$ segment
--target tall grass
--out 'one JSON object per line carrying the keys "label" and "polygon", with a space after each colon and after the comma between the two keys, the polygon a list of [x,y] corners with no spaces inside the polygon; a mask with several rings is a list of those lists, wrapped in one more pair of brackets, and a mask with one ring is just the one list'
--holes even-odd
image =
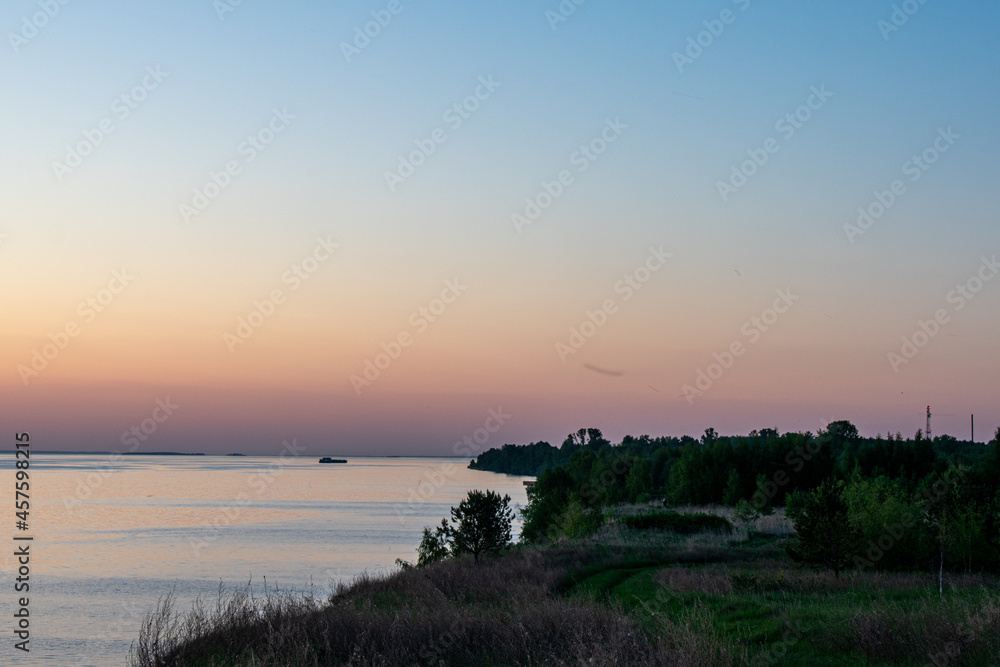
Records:
{"label": "tall grass", "polygon": [[995,665],[1000,654],[1000,608],[995,597],[988,597],[985,605],[973,605],[967,602],[944,604],[932,597],[918,603],[905,606],[897,604],[882,609],[858,613],[850,622],[851,638],[854,647],[869,660],[895,660],[907,658],[917,661],[954,666]]}
{"label": "tall grass", "polygon": [[466,558],[385,575],[359,577],[353,584],[339,584],[324,606],[311,599],[298,599],[269,592],[257,599],[249,588],[221,594],[210,610],[200,601],[187,615],[177,615],[170,595],[146,619],[130,657],[132,667],[217,667],[233,665],[283,666],[382,665],[644,665],[733,665],[737,653],[701,619],[663,620],[655,633],[648,632],[618,607],[552,596],[553,588],[566,572],[557,562],[573,563],[572,554],[552,552],[550,559],[534,551],[520,551],[477,564]]}
{"label": "tall grass", "polygon": [[171,592],[159,601],[157,606],[143,621],[138,641],[130,649],[130,663],[137,666],[170,665],[212,665],[253,664],[255,657],[251,647],[263,637],[273,654],[283,654],[288,661],[280,664],[309,664],[294,661],[305,656],[303,641],[307,639],[299,619],[306,619],[322,607],[312,595],[297,596],[264,587],[262,595],[255,595],[251,584],[228,592],[221,585],[214,605],[208,607],[200,597],[186,614],[182,615],[175,610],[175,594]]}
{"label": "tall grass", "polygon": [[630,529],[626,520],[610,522],[588,537],[537,549],[517,548],[501,557],[474,563],[471,558],[446,560],[431,566],[361,577],[335,586],[328,598],[293,596],[266,587],[258,596],[252,587],[220,592],[211,605],[199,600],[189,612],[177,613],[174,596],[168,595],[146,619],[130,655],[131,667],[289,667],[432,665],[438,666],[569,665],[703,666],[808,664],[835,655],[840,664],[981,665],[1000,665],[1000,588],[996,579],[985,575],[951,575],[945,599],[940,599],[928,573],[813,572],[792,562],[784,552],[785,537],[755,535],[748,543],[714,532],[685,535],[671,531]]}

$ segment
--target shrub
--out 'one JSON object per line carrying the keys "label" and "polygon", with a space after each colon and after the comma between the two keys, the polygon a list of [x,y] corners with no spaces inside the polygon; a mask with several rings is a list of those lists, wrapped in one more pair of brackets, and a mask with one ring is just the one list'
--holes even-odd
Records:
{"label": "shrub", "polygon": [[446,558],[449,554],[448,538],[450,533],[450,528],[447,523],[446,519],[442,519],[441,524],[432,532],[430,528],[426,527],[423,530],[423,536],[418,548],[418,558],[417,565],[422,567]]}

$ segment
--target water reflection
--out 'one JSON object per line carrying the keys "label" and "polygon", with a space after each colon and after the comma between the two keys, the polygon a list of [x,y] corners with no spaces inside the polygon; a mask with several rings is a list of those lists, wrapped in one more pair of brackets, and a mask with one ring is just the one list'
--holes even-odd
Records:
{"label": "water reflection", "polygon": [[[241,586],[251,579],[299,591],[310,584],[320,587],[362,573],[393,569],[396,557],[413,561],[423,526],[436,524],[474,487],[510,494],[515,504],[527,503],[522,478],[467,470],[467,459],[391,458],[350,458],[347,464],[321,465],[313,458],[280,460],[273,457],[128,456],[111,462],[106,455],[36,455],[32,458],[32,611],[40,641],[27,660],[6,643],[0,644],[0,664],[121,665],[142,614],[174,587],[185,605],[196,595],[214,596],[220,582]],[[16,574],[10,549],[0,560],[0,586],[8,590]],[[13,485],[13,470],[3,470],[0,481],[6,489]]]}

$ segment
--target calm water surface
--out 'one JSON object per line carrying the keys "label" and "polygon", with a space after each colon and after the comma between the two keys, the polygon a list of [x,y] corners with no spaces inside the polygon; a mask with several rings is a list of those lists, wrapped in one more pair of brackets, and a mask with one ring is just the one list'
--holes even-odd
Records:
{"label": "calm water surface", "polygon": [[[514,505],[525,505],[524,478],[467,470],[468,459],[378,458],[348,457],[348,464],[318,464],[315,458],[281,460],[275,457],[132,456],[114,461],[106,456],[34,454],[31,461],[31,572],[30,577],[31,653],[14,650],[15,584],[13,508],[9,513],[10,526],[0,536],[6,544],[0,566],[0,665],[124,666],[130,643],[137,637],[141,618],[166,593],[174,589],[184,610],[197,595],[214,599],[220,583],[230,586],[264,583],[298,591],[313,585],[318,593],[328,593],[331,582],[350,579],[360,573],[393,570],[396,557],[414,561],[423,526],[434,526],[472,489],[491,489],[510,495]],[[15,474],[8,465],[0,473],[0,487],[12,500]]]}

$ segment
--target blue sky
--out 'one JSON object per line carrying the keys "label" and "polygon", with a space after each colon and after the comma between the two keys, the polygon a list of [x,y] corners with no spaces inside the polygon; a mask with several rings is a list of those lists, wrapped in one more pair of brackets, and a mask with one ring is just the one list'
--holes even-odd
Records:
{"label": "blue sky", "polygon": [[[6,142],[0,168],[4,206],[0,272],[10,287],[3,304],[14,316],[5,333],[10,394],[42,415],[60,408],[70,385],[96,397],[126,383],[152,396],[198,386],[206,424],[214,401],[237,402],[244,387],[299,387],[315,396],[354,396],[347,378],[450,276],[461,275],[474,284],[468,300],[374,392],[362,416],[303,416],[312,432],[372,433],[379,447],[432,451],[463,427],[444,419],[404,443],[382,423],[406,422],[430,394],[474,412],[502,397],[530,413],[510,437],[552,438],[579,427],[600,404],[606,431],[747,429],[770,410],[786,429],[812,423],[825,410],[855,418],[864,430],[909,429],[917,403],[954,403],[953,412],[988,411],[989,371],[996,371],[997,288],[988,289],[951,329],[901,376],[885,363],[886,353],[997,248],[998,71],[994,30],[1000,9],[995,3],[790,2],[616,3],[588,0],[553,28],[548,16],[560,3],[399,1],[400,12],[349,63],[341,47],[390,3],[284,3],[247,0],[221,15],[212,1],[41,4],[16,0],[0,10]],[[569,372],[552,353],[553,343],[654,245],[675,253],[670,270],[584,351],[593,365],[620,365],[641,380],[625,388]],[[770,338],[747,372],[693,408],[678,398],[680,388],[778,289],[793,285],[806,296],[796,318]],[[143,278],[80,348],[28,393],[15,370],[114,266],[131,265]],[[237,360],[218,344],[222,332],[322,235],[335,234],[344,251]],[[177,212],[271,119],[276,108],[295,118],[189,227]],[[510,217],[567,168],[574,183],[520,235]],[[61,183],[51,166],[105,118],[114,118],[114,131]],[[384,173],[440,127],[448,137],[395,192],[387,187]],[[850,244],[843,228],[898,178],[908,187],[883,217]],[[780,148],[724,202],[716,184],[772,138]],[[903,165],[948,129],[960,138],[914,183],[902,176]],[[628,129],[581,173],[571,157],[615,119]],[[112,104],[144,79],[150,67],[167,75],[125,119],[116,119]],[[790,138],[775,123],[807,102],[816,88],[833,93]],[[475,92],[481,78],[500,84],[457,129],[443,115]],[[10,37],[44,5],[60,9],[35,36],[13,48]],[[93,411],[92,443],[124,418],[107,400]],[[675,57],[700,35],[706,47],[679,72]],[[894,31],[882,28],[902,6],[919,9]],[[670,399],[635,394],[657,384]],[[894,398],[909,389],[918,395],[910,406]],[[233,426],[234,440],[256,431]]]}

